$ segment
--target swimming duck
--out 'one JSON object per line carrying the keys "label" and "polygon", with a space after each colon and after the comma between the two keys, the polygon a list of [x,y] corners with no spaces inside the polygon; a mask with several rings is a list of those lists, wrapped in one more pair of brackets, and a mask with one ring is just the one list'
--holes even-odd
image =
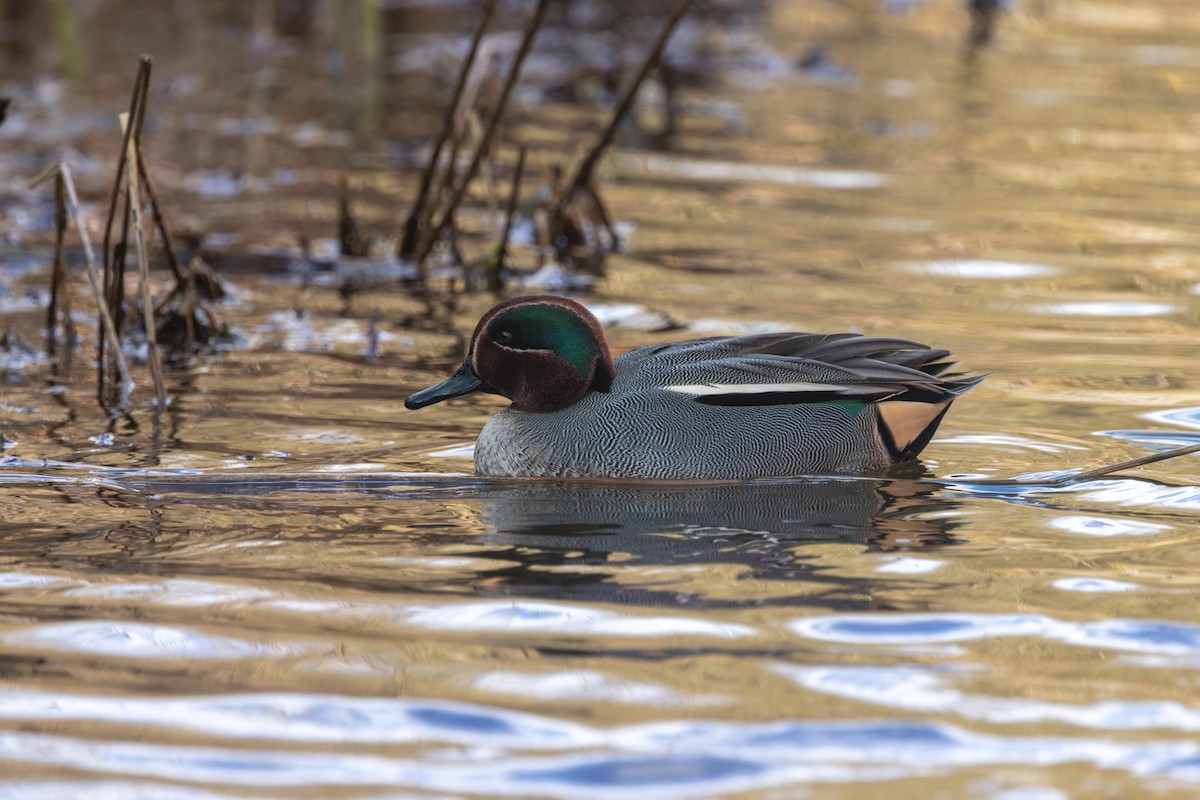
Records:
{"label": "swimming duck", "polygon": [[476,473],[484,476],[685,479],[742,479],[810,474],[870,474],[915,458],[929,442],[953,400],[978,384],[984,376],[955,372],[949,352],[904,339],[867,337],[849,333],[818,334],[787,332],[699,339],[638,347],[613,359],[599,321],[581,304],[559,296],[525,296],[503,301],[484,314],[476,327],[464,362],[452,376],[404,401],[410,410],[478,391],[502,395],[513,402],[486,422],[474,448]]}

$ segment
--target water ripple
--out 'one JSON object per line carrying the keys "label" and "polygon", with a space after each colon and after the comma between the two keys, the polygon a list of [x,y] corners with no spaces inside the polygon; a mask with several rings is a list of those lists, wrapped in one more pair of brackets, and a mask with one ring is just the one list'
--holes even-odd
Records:
{"label": "water ripple", "polygon": [[506,600],[442,605],[411,609],[407,620],[410,624],[435,630],[564,633],[574,635],[605,635],[638,637],[684,635],[696,635],[732,638],[753,635],[754,629],[742,625],[712,622],[698,618],[657,616],[649,617],[620,614],[582,606],[576,607],[555,603],[517,600]]}
{"label": "water ripple", "polygon": [[1074,577],[1055,580],[1051,585],[1058,590],[1091,593],[1124,592],[1139,591],[1142,587],[1135,583],[1099,578],[1079,578]]}
{"label": "water ripple", "polygon": [[1009,448],[1020,448],[1049,453],[1060,453],[1069,450],[1083,451],[1087,448],[1076,445],[1039,440],[1017,435],[1005,434],[962,434],[964,435],[942,437],[937,440],[941,443],[956,443],[994,445]]}
{"label": "water ripple", "polygon": [[839,190],[858,190],[879,188],[889,182],[889,177],[881,173],[867,170],[809,169],[780,165],[693,159],[658,155],[645,155],[624,153],[614,157],[614,162],[625,168],[635,169],[645,173],[690,179],[696,181],[732,181],[754,183],[769,183],[785,185],[806,185]]}
{"label": "water ripple", "polygon": [[1169,729],[1190,732],[1200,731],[1200,710],[1172,701],[1110,701],[1081,705],[1044,701],[1026,697],[1012,698],[972,695],[948,686],[947,679],[955,673],[913,667],[875,666],[799,667],[788,665],[773,665],[772,670],[811,690],[840,697],[912,712],[953,714],[968,719],[996,724],[1024,724],[1054,722],[1103,731],[1120,730]]}
{"label": "water ripple", "polygon": [[874,571],[880,573],[892,573],[914,575],[934,573],[946,566],[946,562],[927,558],[913,558],[897,556],[889,556],[880,559],[882,563]]}
{"label": "water ripple", "polygon": [[811,640],[869,645],[927,645],[1015,636],[1034,637],[1078,646],[1149,654],[1200,656],[1200,625],[1148,620],[1110,619],[1087,623],[1068,622],[1037,614],[926,613],[877,615],[853,614],[811,617],[792,622],[790,628],[799,636]]}
{"label": "water ripple", "polygon": [[84,797],[88,800],[240,800],[244,795],[219,793],[163,783],[119,781],[44,781],[8,781],[0,786],[0,800],[73,800]]}
{"label": "water ripple", "polygon": [[1176,311],[1177,307],[1173,304],[1138,301],[1078,301],[1029,306],[1029,310],[1033,312],[1060,315],[1133,317],[1166,315]]}
{"label": "water ripple", "polygon": [[[471,748],[454,752],[438,747],[457,726],[431,725],[426,718],[409,716],[410,732],[432,751],[371,754],[328,750],[258,749],[241,746],[198,746],[85,739],[56,734],[0,731],[0,760],[140,778],[266,789],[387,786],[472,794],[485,785],[489,795],[577,798],[623,798],[648,795],[669,798],[704,797],[806,783],[892,780],[980,766],[1082,763],[1141,776],[1169,777],[1193,782],[1200,778],[1200,745],[1189,741],[1117,742],[1108,737],[1017,737],[974,733],[950,724],[905,719],[825,722],[788,721],[764,723],[688,721],[626,725],[606,730],[573,725],[599,744],[570,753],[558,752],[560,741],[551,742],[551,753],[536,732],[524,739],[521,730],[504,730],[506,747]],[[948,705],[957,695],[910,676],[918,689],[915,706]],[[846,682],[800,678],[850,692]],[[479,708],[468,715],[492,718],[496,710]],[[1149,710],[1147,720],[1171,711],[1164,706]],[[553,730],[564,724],[542,719],[539,725]],[[1102,708],[1092,723],[1099,724],[1111,714]]]}
{"label": "water ripple", "polygon": [[[611,611],[579,604],[515,599],[419,604],[376,599],[368,601],[314,597],[230,582],[183,579],[96,581],[58,575],[10,572],[0,574],[0,593],[21,588],[40,590],[44,603],[60,603],[60,598],[97,607],[134,604],[150,608],[205,608],[212,619],[251,610],[261,620],[273,615],[286,618],[322,619],[327,625],[361,626],[365,622],[397,632],[413,628],[443,632],[487,632],[498,635],[567,634],[573,637],[596,636],[631,637],[696,636],[729,639],[756,635],[755,628],[735,623],[714,621],[703,616],[655,615]],[[136,658],[170,657],[227,658],[272,655],[265,646],[241,640],[202,634],[188,628],[119,621],[98,620],[43,624],[23,630],[0,632],[0,645],[98,653]],[[289,643],[286,650],[293,654],[298,646]]]}
{"label": "water ripple", "polygon": [[586,670],[573,670],[543,674],[512,671],[496,671],[482,675],[471,683],[474,688],[485,692],[546,700],[573,700],[583,696],[594,701],[677,707],[691,705],[718,705],[732,703],[734,699],[711,694],[691,696],[662,686],[641,682],[614,679],[598,671]]}
{"label": "water ripple", "polygon": [[1039,489],[1038,493],[1050,494],[1061,493],[1073,494],[1079,499],[1110,505],[1149,507],[1159,511],[1168,510],[1200,511],[1200,486],[1160,484],[1137,479],[1116,479],[1091,481],[1075,485]]}
{"label": "water ripple", "polygon": [[429,740],[473,746],[520,741],[542,750],[602,745],[604,737],[585,726],[504,709],[456,702],[343,697],[334,695],[283,693],[161,698],[111,697],[28,691],[0,690],[0,719],[27,721],[45,720],[106,722],[134,726],[166,726],[176,730],[221,737],[236,731],[238,738],[298,743],[321,742],[332,744],[411,743]]}
{"label": "water ripple", "polygon": [[940,276],[990,280],[1027,278],[1053,275],[1059,272],[1058,268],[1040,264],[980,259],[962,259],[958,260],[913,262],[901,265],[909,271]]}
{"label": "water ripple", "polygon": [[1145,419],[1161,424],[1172,424],[1194,429],[1200,429],[1200,407],[1184,407],[1146,413],[1141,415]]}
{"label": "water ripple", "polygon": [[[41,589],[57,603],[59,598],[101,606],[105,603],[138,603],[156,607],[209,608],[216,614],[226,610],[252,607],[259,617],[273,612],[358,626],[367,619],[377,625],[412,626],[428,630],[506,633],[569,633],[573,636],[658,637],[667,636],[697,636],[727,639],[753,636],[755,628],[730,622],[717,622],[699,616],[631,614],[567,603],[515,599],[421,604],[379,601],[361,602],[295,595],[233,583],[176,578],[148,581],[107,582],[19,572],[0,573],[0,591],[10,588]],[[46,624],[23,631],[0,633],[0,643],[133,656],[240,657],[265,654],[260,646],[234,639],[207,636],[182,628],[121,621],[77,621]]]}
{"label": "water ripple", "polygon": [[0,633],[0,644],[18,650],[83,653],[129,658],[248,659],[295,653],[297,649],[268,646],[245,640],[204,634],[187,628],[122,621],[99,620],[40,624],[36,627]]}
{"label": "water ripple", "polygon": [[0,576],[0,591],[6,590],[25,589],[50,586],[56,583],[58,579],[51,576],[14,572],[2,572]]}
{"label": "water ripple", "polygon": [[1169,525],[1112,517],[1104,517],[1084,515],[1068,515],[1058,517],[1048,522],[1049,527],[1068,532],[1097,537],[1140,536],[1156,534],[1171,530]]}

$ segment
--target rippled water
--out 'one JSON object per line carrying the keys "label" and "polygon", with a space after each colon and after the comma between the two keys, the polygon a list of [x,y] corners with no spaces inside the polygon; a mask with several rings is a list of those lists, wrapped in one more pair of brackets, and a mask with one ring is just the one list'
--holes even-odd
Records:
{"label": "rippled water", "polygon": [[[605,199],[633,234],[587,301],[606,322],[616,347],[716,333],[791,328],[905,335],[951,349],[990,379],[957,404],[923,459],[927,474],[886,480],[812,479],[701,486],[479,480],[470,476],[469,444],[499,402],[485,397],[407,413],[400,400],[445,373],[490,297],[464,296],[446,319],[424,320],[417,301],[383,290],[342,304],[335,289],[229,267],[238,300],[224,309],[246,343],[169,371],[175,404],[157,420],[145,400],[111,426],[96,407],[86,368],[58,381],[41,365],[0,383],[0,431],[8,440],[0,485],[0,798],[453,797],[976,797],[1029,800],[1101,796],[1196,796],[1200,781],[1200,464],[1195,456],[1068,486],[987,487],[969,480],[1094,466],[1198,440],[1200,420],[1196,351],[1200,333],[1200,127],[1200,14],[1190,1],[1027,3],[1002,20],[994,47],[964,61],[958,5],[779,3],[728,36],[720,83],[687,91],[679,146],[665,154],[618,148],[606,164]],[[349,164],[362,221],[384,230],[417,180],[403,151],[434,126],[438,107],[388,93],[379,139],[348,132],[322,62],[286,41],[262,50],[220,14],[198,21],[204,46],[182,41],[170,15],[148,14],[136,31],[87,19],[89,69],[72,84],[44,49],[14,67],[2,90],[17,100],[0,132],[0,172],[16,186],[65,149],[96,212],[111,168],[111,109],[124,107],[130,47],[157,53],[152,142],[174,213],[210,231],[227,252],[250,252],[331,234],[335,173]],[[0,301],[8,322],[36,343],[44,289],[45,204],[13,188],[2,208],[40,259],[5,261],[8,275],[30,269]],[[511,132],[567,156],[599,123],[585,109],[529,105]],[[424,39],[409,30],[388,34],[396,70]],[[790,66],[815,41],[827,46],[831,63],[817,73]],[[379,307],[382,356],[365,357],[367,322]],[[484,216],[463,216],[467,231],[487,229]]]}

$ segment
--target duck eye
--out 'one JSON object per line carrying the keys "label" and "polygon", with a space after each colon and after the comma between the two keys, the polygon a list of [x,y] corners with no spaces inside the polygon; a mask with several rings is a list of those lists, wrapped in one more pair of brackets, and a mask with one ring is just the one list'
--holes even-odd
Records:
{"label": "duck eye", "polygon": [[494,335],[494,339],[501,344],[506,344],[512,341],[514,337],[513,332],[509,329],[505,328],[497,331]]}

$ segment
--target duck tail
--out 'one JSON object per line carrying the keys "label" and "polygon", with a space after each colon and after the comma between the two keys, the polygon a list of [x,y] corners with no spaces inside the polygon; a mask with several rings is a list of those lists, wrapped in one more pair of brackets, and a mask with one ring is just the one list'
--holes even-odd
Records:
{"label": "duck tail", "polygon": [[983,374],[963,373],[941,374],[954,365],[948,362],[922,365],[922,369],[938,379],[936,384],[908,392],[876,404],[880,435],[891,457],[898,463],[915,459],[931,440],[954,400],[972,389],[988,376]]}

